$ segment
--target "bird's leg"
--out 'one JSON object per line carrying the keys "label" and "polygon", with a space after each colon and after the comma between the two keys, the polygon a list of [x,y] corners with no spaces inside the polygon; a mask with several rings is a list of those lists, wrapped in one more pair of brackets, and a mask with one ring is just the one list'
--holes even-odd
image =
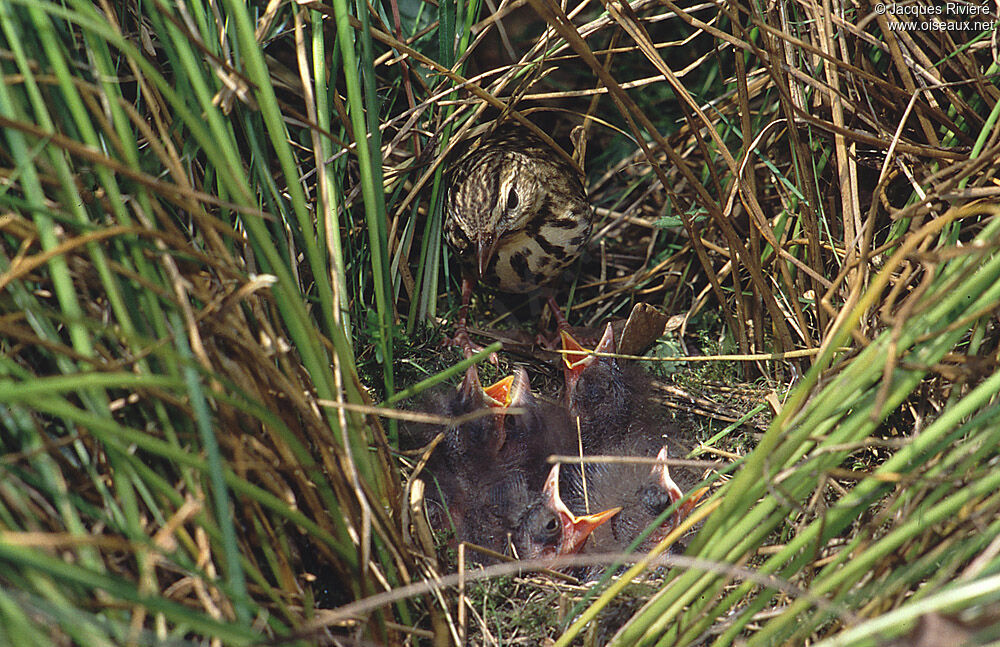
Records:
{"label": "bird's leg", "polygon": [[546,301],[552,313],[557,326],[557,333],[555,337],[549,338],[540,333],[537,338],[536,343],[546,349],[553,350],[557,347],[557,340],[567,334],[574,336],[583,343],[590,345],[598,344],[598,338],[594,335],[592,331],[581,329],[575,330],[568,322],[558,305],[554,297],[550,293],[546,297]]}
{"label": "bird's leg", "polygon": [[572,330],[572,328],[566,319],[552,294],[546,290],[545,300],[557,325],[557,334],[551,338],[541,331],[537,334],[535,342],[539,346],[548,350],[554,350],[558,344],[558,340],[563,333],[569,334]]}
{"label": "bird's leg", "polygon": [[458,388],[462,404],[471,409],[485,407],[487,403],[484,399],[485,392],[482,386],[478,373],[477,367],[474,363],[466,371],[463,381]]}
{"label": "bird's leg", "polygon": [[549,294],[547,297],[547,302],[552,313],[556,321],[558,330],[560,333],[564,331],[571,332],[572,330],[556,301],[553,295]]}
{"label": "bird's leg", "polygon": [[464,356],[467,358],[474,354],[476,350],[474,345],[469,337],[467,325],[468,313],[473,287],[472,281],[467,277],[463,277],[462,281],[461,296],[461,302],[456,329],[456,333],[453,339],[463,350]]}
{"label": "bird's leg", "polygon": [[[459,310],[458,320],[454,337],[445,339],[445,343],[457,345],[462,349],[464,357],[469,358],[474,354],[483,350],[483,346],[473,343],[469,335],[467,324],[469,306],[474,286],[473,282],[468,276],[463,276],[462,283],[462,301]],[[488,359],[494,365],[498,365],[498,359],[496,353],[491,353]]]}

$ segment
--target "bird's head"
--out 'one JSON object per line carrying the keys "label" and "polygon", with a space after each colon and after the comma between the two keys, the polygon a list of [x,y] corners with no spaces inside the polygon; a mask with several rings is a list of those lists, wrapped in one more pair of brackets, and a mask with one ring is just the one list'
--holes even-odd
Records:
{"label": "bird's head", "polygon": [[518,367],[514,373],[489,386],[484,390],[490,404],[497,413],[499,427],[503,428],[505,418],[509,409],[514,409],[519,415],[531,412],[536,407],[536,401],[531,389],[527,373],[524,368]]}
{"label": "bird's head", "polygon": [[[640,501],[646,508],[651,516],[658,517],[669,507],[684,498],[684,494],[672,479],[666,462],[669,457],[668,449],[665,445],[659,452],[656,457],[659,462],[652,467],[650,477],[640,494]],[[708,488],[701,488],[690,495],[674,512],[671,518],[664,521],[660,526],[648,539],[648,543],[658,543],[687,517],[701,498],[707,493]]]}
{"label": "bird's head", "polygon": [[474,268],[478,277],[483,280],[489,276],[504,236],[524,229],[538,209],[542,193],[530,160],[516,150],[492,146],[486,146],[472,151],[457,163],[450,177],[445,210],[445,235],[448,242],[465,264]]}
{"label": "bird's head", "polygon": [[576,553],[582,549],[587,539],[595,529],[613,518],[622,508],[616,507],[599,513],[580,516],[574,515],[562,500],[559,494],[559,464],[552,467],[544,485],[541,499],[527,508],[522,518],[516,535],[519,540],[515,542],[521,558],[549,558]]}
{"label": "bird's head", "polygon": [[[560,332],[563,349],[563,362],[566,404],[571,414],[585,416],[588,412],[607,404],[614,403],[620,405],[625,399],[622,371],[615,358],[592,354],[582,347],[572,335],[564,330]],[[603,335],[592,352],[614,354],[616,350],[613,328],[610,323],[606,327]]]}

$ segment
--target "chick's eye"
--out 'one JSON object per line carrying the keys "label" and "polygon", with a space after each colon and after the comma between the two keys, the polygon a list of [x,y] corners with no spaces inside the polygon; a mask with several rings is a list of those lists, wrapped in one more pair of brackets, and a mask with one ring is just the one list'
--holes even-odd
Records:
{"label": "chick's eye", "polygon": [[509,211],[517,208],[518,203],[518,196],[513,186],[509,191],[506,204],[506,209]]}

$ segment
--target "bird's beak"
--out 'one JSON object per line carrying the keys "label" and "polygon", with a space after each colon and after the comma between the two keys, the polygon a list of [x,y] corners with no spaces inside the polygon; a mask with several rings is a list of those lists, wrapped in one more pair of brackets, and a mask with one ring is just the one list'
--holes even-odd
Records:
{"label": "bird's beak", "polygon": [[601,339],[593,351],[597,353],[609,353],[613,354],[617,352],[613,328],[610,322],[606,326],[606,327]]}
{"label": "bird's beak", "polygon": [[[653,465],[652,473],[660,487],[668,493],[671,503],[675,503],[684,497],[683,493],[670,476],[668,467],[665,463]],[[704,495],[710,490],[707,486],[692,493],[689,497],[674,513],[673,524],[675,528],[687,517]],[[669,458],[667,447],[663,447],[656,457],[660,462]]]}
{"label": "bird's beak", "polygon": [[508,395],[508,406],[515,407],[528,407],[533,403],[534,397],[531,392],[531,388],[527,373],[525,369],[519,367],[511,377],[512,379],[511,386]]}
{"label": "bird's beak", "polygon": [[[565,330],[560,330],[560,335],[563,347],[564,376],[567,396],[572,392],[583,370],[598,360],[597,356],[588,353],[570,333]],[[617,351],[612,325],[608,323],[600,340],[594,349],[594,353],[613,353]]]}
{"label": "bird's beak", "polygon": [[506,437],[502,422],[502,415],[508,405],[509,384],[515,379],[512,375],[484,389],[481,384],[475,364],[467,370],[465,378],[459,389],[465,401],[480,409],[488,407],[492,410],[500,410],[495,420],[495,434],[488,439],[489,448],[495,455],[505,443]]}
{"label": "bird's beak", "polygon": [[480,278],[484,277],[486,272],[498,246],[499,238],[494,235],[479,237],[477,248],[478,274]]}
{"label": "bird's beak", "polygon": [[706,486],[694,491],[690,496],[688,500],[681,505],[679,512],[681,516],[680,519],[682,520],[688,516],[694,508],[700,501],[705,494],[709,492],[710,488]]}
{"label": "bird's beak", "polygon": [[588,537],[595,529],[611,519],[621,511],[622,507],[616,507],[599,513],[576,517],[572,517],[569,521],[568,527],[564,525],[562,544],[560,554],[572,554],[581,550]]}
{"label": "bird's beak", "polygon": [[[651,471],[656,481],[660,488],[667,492],[672,503],[675,503],[683,497],[683,493],[670,476],[668,466],[664,463],[659,463],[654,465]],[[664,461],[668,459],[669,455],[667,447],[663,447],[658,453],[656,457],[656,461]]]}
{"label": "bird's beak", "polygon": [[573,391],[582,371],[595,361],[595,357],[589,354],[567,330],[560,330],[563,353],[565,389],[567,396]]}
{"label": "bird's beak", "polygon": [[511,406],[511,392],[512,386],[515,380],[515,375],[510,375],[487,387],[484,390],[489,399],[488,403],[492,408],[505,409]]}
{"label": "bird's beak", "polygon": [[594,353],[611,353],[613,354],[618,352],[618,346],[615,342],[615,329],[611,327],[610,321],[607,326],[604,327],[604,333],[601,337],[601,339],[594,348]]}
{"label": "bird's beak", "polygon": [[524,368],[518,368],[515,373],[502,379],[484,390],[488,398],[488,404],[497,410],[497,426],[502,432],[504,418],[509,408],[528,408],[533,402],[533,396],[527,374]]}
{"label": "bird's beak", "polygon": [[574,368],[592,359],[592,358],[573,336],[567,330],[560,330],[560,336],[564,352],[562,356],[564,363],[567,368]]}
{"label": "bird's beak", "polygon": [[617,507],[599,513],[580,516],[574,515],[563,502],[559,494],[559,464],[555,464],[550,471],[543,488],[543,494],[546,506],[557,514],[560,520],[561,530],[561,539],[555,554],[560,555],[572,554],[581,550],[587,539],[594,530],[614,517],[623,508]]}

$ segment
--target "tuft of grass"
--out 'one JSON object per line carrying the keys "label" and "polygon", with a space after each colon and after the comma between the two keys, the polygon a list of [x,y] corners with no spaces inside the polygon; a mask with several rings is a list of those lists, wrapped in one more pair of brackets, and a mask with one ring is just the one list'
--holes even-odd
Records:
{"label": "tuft of grass", "polygon": [[[171,6],[136,3],[118,8],[75,2],[66,6],[9,2],[0,5],[4,57],[0,101],[4,174],[0,317],[3,493],[0,497],[4,583],[6,618],[19,618],[12,640],[40,643],[150,643],[197,635],[237,645],[293,635],[313,613],[312,574],[322,573],[335,604],[390,586],[412,567],[384,504],[398,498],[399,479],[379,422],[344,407],[372,404],[355,371],[351,309],[344,247],[336,244],[339,190],[332,182],[321,189],[327,221],[318,221],[303,163],[330,157],[330,133],[312,139],[313,152],[294,146],[302,122],[293,125],[272,81],[257,28],[245,4]],[[377,328],[384,346],[385,388],[392,389],[391,335],[384,324]],[[363,623],[372,636],[388,637],[384,613]],[[389,321],[391,306],[381,292],[380,321]],[[313,73],[331,88],[338,82],[317,68]],[[308,61],[306,41],[297,50]]]}

